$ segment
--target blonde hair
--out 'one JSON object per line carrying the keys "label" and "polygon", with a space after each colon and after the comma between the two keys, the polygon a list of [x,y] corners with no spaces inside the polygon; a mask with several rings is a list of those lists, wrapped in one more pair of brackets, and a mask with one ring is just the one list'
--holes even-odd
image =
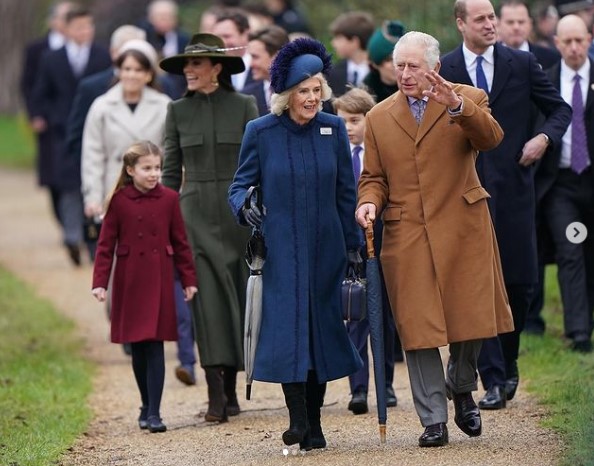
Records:
{"label": "blonde hair", "polygon": [[332,104],[335,111],[341,110],[353,114],[360,114],[365,115],[375,106],[375,101],[372,95],[364,89],[358,88],[352,88],[341,96],[333,100]]}
{"label": "blonde hair", "polygon": [[163,156],[161,150],[153,143],[149,141],[140,141],[133,144],[127,149],[123,155],[123,161],[122,168],[114,187],[107,198],[104,211],[106,212],[113,197],[117,192],[126,186],[132,184],[132,177],[128,174],[127,169],[129,167],[134,167],[141,157],[149,155],[156,155],[160,157],[162,162]]}
{"label": "blonde hair", "polygon": [[[289,101],[292,94],[298,87],[301,83],[298,84],[278,94],[274,93],[271,98],[271,112],[278,116],[280,116],[288,107]],[[319,79],[322,89],[320,105],[318,110],[321,111],[323,106],[323,102],[329,100],[332,96],[332,91],[328,84],[326,79],[322,73],[318,73],[310,77]]]}

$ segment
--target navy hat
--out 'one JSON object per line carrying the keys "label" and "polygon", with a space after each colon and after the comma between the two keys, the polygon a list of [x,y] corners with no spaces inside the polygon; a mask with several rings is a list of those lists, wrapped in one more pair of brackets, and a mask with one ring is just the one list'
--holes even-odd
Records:
{"label": "navy hat", "polygon": [[185,47],[184,52],[170,57],[165,58],[158,64],[163,70],[173,74],[183,75],[183,69],[188,58],[203,57],[215,58],[219,59],[224,67],[228,70],[230,74],[235,74],[243,72],[246,69],[242,58],[237,56],[228,55],[224,53],[232,49],[225,48],[223,40],[219,37],[215,35],[206,33],[200,33],[192,36],[191,40]]}
{"label": "navy hat", "polygon": [[405,26],[399,21],[393,21],[385,20],[380,28],[376,29],[368,42],[367,49],[369,59],[375,64],[379,65],[389,57],[390,57],[398,40],[405,34]]}
{"label": "navy hat", "polygon": [[331,55],[328,54],[323,44],[316,40],[308,38],[299,38],[284,45],[278,52],[270,67],[270,72],[271,86],[275,93],[281,93],[320,72],[326,74],[329,70],[331,66]]}

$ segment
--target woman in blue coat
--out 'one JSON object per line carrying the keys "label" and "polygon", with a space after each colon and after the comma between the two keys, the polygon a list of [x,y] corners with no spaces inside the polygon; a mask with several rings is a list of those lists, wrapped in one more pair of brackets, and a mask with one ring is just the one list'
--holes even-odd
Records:
{"label": "woman in blue coat", "polygon": [[[348,257],[360,261],[358,250],[362,239],[354,218],[356,195],[346,128],[340,118],[320,111],[322,102],[330,97],[331,91],[322,73],[328,70],[330,59],[321,43],[311,39],[297,39],[281,48],[271,67],[272,113],[248,123],[241,146],[239,167],[229,190],[230,205],[240,224],[261,225],[268,251],[263,271],[263,297],[262,320],[254,367],[254,380],[281,383],[290,417],[290,427],[282,436],[286,445],[300,443],[301,449],[324,448],[326,444],[320,424],[320,413],[327,381],[347,376],[360,368],[362,363],[347,335],[341,313],[341,283],[345,275]],[[247,190],[254,185],[260,185],[266,212],[260,212],[255,204],[248,209],[243,208]]]}

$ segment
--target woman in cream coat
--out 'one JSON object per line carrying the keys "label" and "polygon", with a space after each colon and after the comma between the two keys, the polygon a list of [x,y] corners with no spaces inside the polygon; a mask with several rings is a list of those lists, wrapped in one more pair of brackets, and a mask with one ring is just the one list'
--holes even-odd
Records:
{"label": "woman in cream coat", "polygon": [[121,170],[123,152],[138,140],[148,140],[162,148],[164,127],[167,108],[170,98],[154,88],[156,72],[157,55],[153,47],[144,40],[131,40],[124,45],[116,62],[118,81],[112,88],[93,102],[86,119],[83,135],[82,148],[82,185],[84,201],[85,215],[91,217],[103,215],[104,200],[112,189]]}

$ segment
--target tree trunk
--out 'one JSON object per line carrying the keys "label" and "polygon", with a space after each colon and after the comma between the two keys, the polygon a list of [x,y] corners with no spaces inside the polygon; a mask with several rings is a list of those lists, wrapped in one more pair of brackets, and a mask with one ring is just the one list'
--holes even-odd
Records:
{"label": "tree trunk", "polygon": [[0,71],[0,115],[15,115],[22,107],[22,102],[19,90],[19,83],[22,71],[25,45],[30,39],[40,7],[38,0],[1,0],[0,5],[0,18],[2,18],[2,27],[0,27],[0,55],[3,61]]}

